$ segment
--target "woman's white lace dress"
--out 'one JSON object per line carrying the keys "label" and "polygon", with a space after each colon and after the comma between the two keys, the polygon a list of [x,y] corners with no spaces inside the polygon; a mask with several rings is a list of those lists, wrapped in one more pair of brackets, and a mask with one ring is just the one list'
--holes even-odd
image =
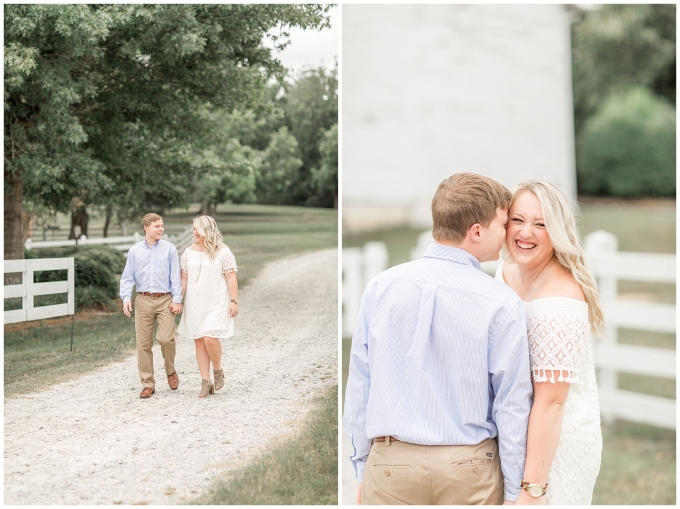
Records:
{"label": "woman's white lace dress", "polygon": [[[531,368],[534,382],[548,382],[565,381],[571,384],[564,410],[561,434],[553,463],[549,472],[546,502],[551,505],[576,504],[591,505],[593,491],[601,462],[602,441],[598,395],[595,374],[587,303],[568,298],[555,297],[537,299],[530,302],[524,302],[527,318]],[[496,279],[504,282],[501,264],[496,273]]]}
{"label": "woman's white lace dress", "polygon": [[214,261],[210,260],[207,252],[199,252],[187,247],[180,260],[180,267],[183,272],[188,274],[187,288],[184,299],[181,319],[176,331],[178,335],[194,339],[206,336],[221,339],[228,338],[234,335],[234,321],[229,314],[230,297],[224,273],[236,272],[237,268],[234,256],[228,247],[224,247],[216,255]]}

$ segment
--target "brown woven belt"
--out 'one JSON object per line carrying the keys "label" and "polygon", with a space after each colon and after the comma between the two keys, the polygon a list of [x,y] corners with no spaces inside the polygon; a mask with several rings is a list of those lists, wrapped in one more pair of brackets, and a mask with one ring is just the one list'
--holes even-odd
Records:
{"label": "brown woven belt", "polygon": [[164,296],[171,295],[171,292],[161,293],[154,293],[142,292],[138,292],[138,294],[143,295],[149,297],[160,297]]}
{"label": "brown woven belt", "polygon": [[390,441],[399,442],[401,441],[399,440],[394,437],[390,436],[389,437],[383,436],[379,436],[381,437],[376,437],[371,440],[374,442],[385,442],[388,437]]}

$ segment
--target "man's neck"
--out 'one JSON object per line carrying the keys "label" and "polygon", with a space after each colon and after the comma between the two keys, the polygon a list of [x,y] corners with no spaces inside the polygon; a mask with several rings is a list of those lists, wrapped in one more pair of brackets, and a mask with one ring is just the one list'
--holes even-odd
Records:
{"label": "man's neck", "polygon": [[155,245],[160,239],[158,240],[156,240],[147,236],[145,239],[148,246],[151,247]]}
{"label": "man's neck", "polygon": [[438,244],[443,245],[448,247],[452,247],[464,250],[469,253],[473,256],[479,261],[479,256],[469,247],[468,243],[464,242],[456,244],[451,242],[445,241],[434,241]]}

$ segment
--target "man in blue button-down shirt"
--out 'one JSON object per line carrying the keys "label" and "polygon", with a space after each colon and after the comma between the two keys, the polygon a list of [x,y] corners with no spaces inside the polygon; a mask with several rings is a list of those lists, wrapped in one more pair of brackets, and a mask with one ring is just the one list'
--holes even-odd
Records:
{"label": "man in blue button-down shirt", "polygon": [[126,316],[130,317],[132,287],[136,284],[137,294],[135,301],[135,324],[139,373],[143,388],[139,398],[147,399],[155,392],[155,384],[152,352],[154,323],[157,322],[156,338],[160,345],[169,386],[173,390],[177,389],[179,382],[174,366],[175,348],[175,330],[174,315],[182,311],[181,278],[177,249],[173,244],[161,239],[164,229],[162,216],[150,212],[143,217],[142,222],[146,238],[141,242],[132,246],[128,253],[127,261],[120,282],[120,296],[123,302],[123,310]]}
{"label": "man in blue button-down shirt", "polygon": [[497,260],[504,237],[511,192],[493,180],[474,174],[461,172],[442,182],[432,201],[434,241],[421,259],[394,267],[371,279],[363,295],[360,313],[352,343],[343,423],[354,450],[351,458],[359,484],[358,502],[373,504],[498,504],[517,500],[525,461],[527,428],[532,399],[525,313],[521,299],[508,287],[480,271],[480,261]]}

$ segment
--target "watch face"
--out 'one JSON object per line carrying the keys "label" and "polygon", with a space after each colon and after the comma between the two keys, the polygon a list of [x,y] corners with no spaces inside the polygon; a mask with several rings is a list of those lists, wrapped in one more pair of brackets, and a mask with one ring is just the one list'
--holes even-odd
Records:
{"label": "watch face", "polygon": [[533,497],[538,497],[542,496],[543,492],[543,488],[539,485],[537,484],[533,484],[529,486],[529,491],[528,489],[529,494]]}

